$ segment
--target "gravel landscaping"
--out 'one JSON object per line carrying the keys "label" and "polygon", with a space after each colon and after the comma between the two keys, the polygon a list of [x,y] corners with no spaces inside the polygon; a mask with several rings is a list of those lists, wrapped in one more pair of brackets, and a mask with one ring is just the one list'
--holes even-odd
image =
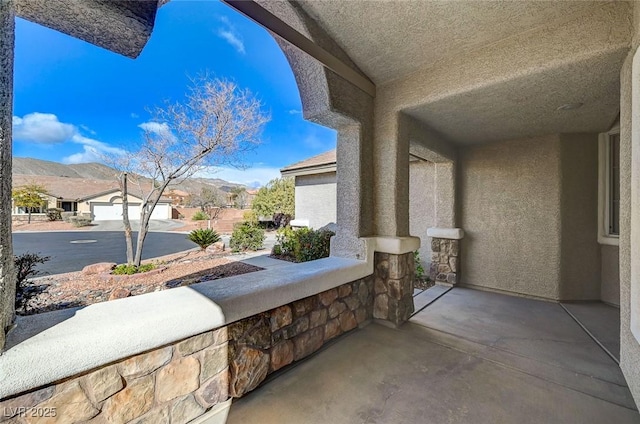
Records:
{"label": "gravel landscaping", "polygon": [[185,253],[177,254],[151,261],[157,264],[157,268],[150,272],[128,276],[119,276],[108,273],[86,274],[81,271],[35,278],[29,289],[32,295],[25,305],[17,310],[17,315],[30,315],[50,311],[88,305],[95,303],[198,283],[262,270],[258,267],[229,259],[225,254],[217,254],[191,251]]}

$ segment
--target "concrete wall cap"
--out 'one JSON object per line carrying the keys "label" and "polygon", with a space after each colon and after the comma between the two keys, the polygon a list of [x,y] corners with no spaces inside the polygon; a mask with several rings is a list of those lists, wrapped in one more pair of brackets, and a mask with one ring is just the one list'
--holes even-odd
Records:
{"label": "concrete wall cap", "polygon": [[464,236],[464,231],[459,228],[428,228],[427,231],[427,236],[435,238],[448,239],[461,240]]}
{"label": "concrete wall cap", "polygon": [[333,257],[310,262],[287,265],[276,268],[178,288],[66,310],[18,318],[17,327],[8,334],[7,349],[0,357],[0,399],[24,392],[178,341],[222,326],[365,277],[373,274],[373,262]]}
{"label": "concrete wall cap", "polygon": [[415,251],[420,248],[420,238],[411,236],[407,237],[378,236],[371,238],[375,240],[375,251],[380,252],[394,254],[402,254]]}

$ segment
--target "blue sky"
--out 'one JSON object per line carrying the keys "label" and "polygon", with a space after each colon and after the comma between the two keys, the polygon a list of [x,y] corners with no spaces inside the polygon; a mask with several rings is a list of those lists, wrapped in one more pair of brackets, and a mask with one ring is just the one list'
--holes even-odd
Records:
{"label": "blue sky", "polygon": [[189,83],[188,78],[207,70],[213,76],[232,79],[241,87],[249,89],[260,99],[271,116],[271,121],[265,126],[262,144],[246,158],[251,167],[245,171],[221,169],[213,176],[236,182],[253,185],[266,183],[269,179],[279,176],[279,168],[335,147],[336,136],[334,131],[303,120],[299,95],[292,72],[283,54],[271,36],[263,29],[218,1],[173,1],[159,9],[154,32],[139,58],[133,60],[22,19],[16,20],[16,33],[14,99],[14,156],[31,157],[65,163],[95,162],[102,152],[115,152],[126,150],[128,145],[140,141],[142,134],[140,125],[151,119],[145,109],[162,103],[164,99],[178,100],[182,98]]}

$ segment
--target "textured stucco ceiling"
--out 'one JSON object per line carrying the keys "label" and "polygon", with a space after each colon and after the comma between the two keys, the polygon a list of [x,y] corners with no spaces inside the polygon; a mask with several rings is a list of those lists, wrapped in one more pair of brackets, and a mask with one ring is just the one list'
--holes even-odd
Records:
{"label": "textured stucco ceiling", "polygon": [[424,66],[431,66],[444,59],[458,55],[520,33],[558,21],[566,20],[578,14],[586,13],[603,2],[573,1],[429,1],[424,0],[386,1],[355,0],[347,1],[324,0],[301,0],[302,7],[322,25],[333,38],[344,48],[363,71],[377,84],[402,77]]}
{"label": "textured stucco ceiling", "polygon": [[[364,72],[376,83],[378,90],[376,112],[377,119],[393,119],[397,112],[403,111],[436,130],[457,145],[470,144],[564,132],[599,132],[607,129],[619,113],[619,72],[630,45],[631,9],[628,2],[541,1],[337,1],[301,0],[302,7],[318,21]],[[557,107],[572,102],[585,103],[581,109],[557,112]]]}

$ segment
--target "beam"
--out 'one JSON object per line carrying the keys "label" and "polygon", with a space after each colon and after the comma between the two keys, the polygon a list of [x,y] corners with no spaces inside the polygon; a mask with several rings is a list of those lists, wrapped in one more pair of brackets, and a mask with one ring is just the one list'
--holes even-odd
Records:
{"label": "beam", "polygon": [[255,2],[251,0],[221,0],[226,4],[284,40],[295,46],[304,52],[317,60],[324,66],[354,85],[372,97],[375,97],[376,88],[373,82],[367,77],[356,71],[334,55],[319,46],[276,16],[271,13]]}

